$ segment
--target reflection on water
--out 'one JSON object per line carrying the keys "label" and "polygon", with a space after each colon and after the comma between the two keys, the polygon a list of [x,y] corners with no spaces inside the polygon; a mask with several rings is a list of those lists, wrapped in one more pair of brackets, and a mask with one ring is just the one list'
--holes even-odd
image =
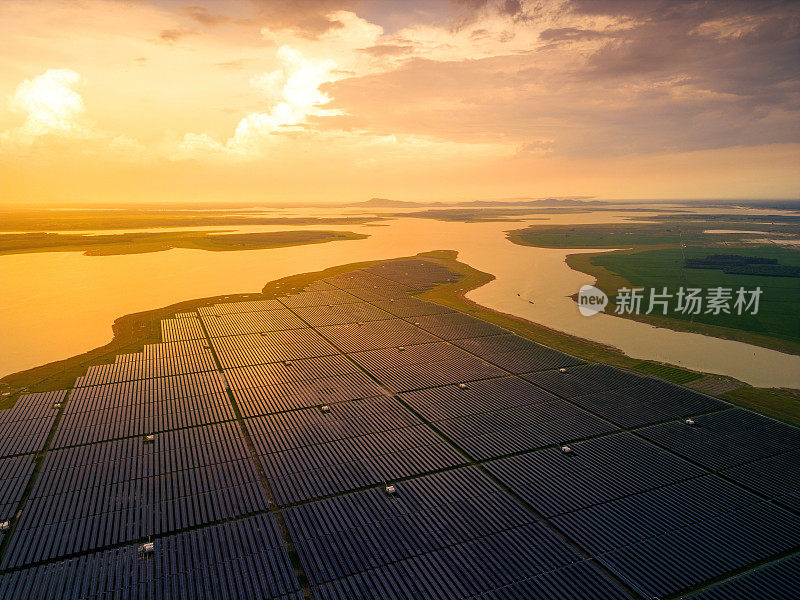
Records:
{"label": "reflection on water", "polygon": [[[483,305],[577,335],[618,347],[631,356],[663,361],[695,369],[729,375],[759,386],[800,387],[800,357],[787,355],[746,344],[666,330],[602,314],[589,318],[581,317],[569,296],[591,278],[567,268],[564,258],[570,251],[518,246],[507,241],[504,232],[525,223],[453,223],[409,218],[384,222],[388,227],[372,227],[363,225],[298,227],[264,226],[235,227],[236,231],[273,231],[291,229],[327,229],[350,230],[371,235],[368,239],[272,249],[228,252],[179,249],[149,254],[87,257],[77,253],[46,253],[0,256],[0,278],[5,286],[0,301],[0,376],[74,355],[109,342],[111,335],[110,325],[116,317],[199,297],[258,291],[270,280],[347,263],[404,256],[439,249],[456,249],[464,262],[496,276],[496,280],[470,293],[470,298]],[[622,213],[587,213],[548,215],[549,222],[569,224],[615,222],[625,219]]]}

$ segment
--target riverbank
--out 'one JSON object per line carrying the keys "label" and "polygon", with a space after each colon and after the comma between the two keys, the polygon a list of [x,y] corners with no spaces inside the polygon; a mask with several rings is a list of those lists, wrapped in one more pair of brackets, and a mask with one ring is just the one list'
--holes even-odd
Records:
{"label": "riverbank", "polygon": [[[254,300],[277,297],[298,291],[315,281],[386,261],[369,261],[341,265],[320,271],[293,275],[267,283],[260,293],[228,295],[191,300],[152,310],[124,316],[116,320],[112,327],[114,339],[108,344],[77,356],[13,374],[0,379],[0,391],[11,392],[0,405],[6,407],[12,404],[21,392],[44,391],[67,388],[92,365],[112,363],[117,354],[140,351],[145,344],[160,342],[160,320],[218,302]],[[438,263],[459,275],[459,280],[421,292],[417,297],[443,305],[498,325],[529,339],[589,361],[606,363],[683,384],[714,376],[670,365],[630,358],[615,348],[566,334],[532,322],[487,308],[467,299],[467,293],[493,280],[493,275],[477,270],[457,260],[457,253],[453,251],[434,251],[403,258],[418,258]],[[730,389],[718,395],[732,402],[789,422],[800,424],[800,390],[756,388],[734,381]]]}
{"label": "riverbank", "polygon": [[366,239],[368,235],[346,231],[311,230],[246,233],[236,233],[213,231],[180,231],[164,233],[78,234],[38,233],[12,234],[0,234],[0,255],[23,254],[45,252],[81,252],[88,256],[106,256],[160,252],[176,248],[195,249],[218,252],[265,249],[348,240]]}

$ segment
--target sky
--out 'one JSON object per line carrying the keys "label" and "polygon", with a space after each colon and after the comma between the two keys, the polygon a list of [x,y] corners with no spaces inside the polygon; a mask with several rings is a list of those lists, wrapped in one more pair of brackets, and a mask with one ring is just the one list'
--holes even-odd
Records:
{"label": "sky", "polygon": [[800,187],[800,2],[613,0],[186,0],[1,0],[0,5],[0,202],[28,205],[155,202],[351,202],[376,197],[422,201],[588,196],[613,199],[798,198]]}

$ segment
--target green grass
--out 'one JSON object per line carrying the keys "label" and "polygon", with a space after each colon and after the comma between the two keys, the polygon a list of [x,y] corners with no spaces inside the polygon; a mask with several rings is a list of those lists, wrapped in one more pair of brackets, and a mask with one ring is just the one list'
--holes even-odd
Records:
{"label": "green grass", "polygon": [[201,231],[183,231],[159,233],[132,233],[95,235],[46,233],[0,234],[0,255],[45,252],[81,251],[88,255],[99,256],[156,252],[177,248],[198,249],[210,251],[229,251],[263,249],[346,240],[365,239],[367,235],[346,231],[324,231],[287,231],[246,233],[242,234]]}
{"label": "green grass", "polygon": [[643,361],[632,367],[633,370],[647,375],[651,375],[672,382],[682,384],[704,377],[701,373],[690,371],[670,365],[649,361]]}
{"label": "green grass", "polygon": [[[634,286],[645,288],[645,294],[652,288],[660,291],[665,286],[670,294],[681,288],[701,288],[704,296],[707,289],[718,287],[751,290],[759,286],[763,290],[758,313],[738,315],[731,304],[731,314],[707,314],[689,315],[674,311],[675,299],[671,299],[667,319],[731,329],[800,344],[800,278],[753,275],[728,274],[716,269],[688,269],[683,267],[684,252],[687,258],[701,258],[714,253],[739,254],[758,257],[778,259],[780,264],[800,266],[800,252],[778,246],[727,246],[711,250],[705,247],[670,248],[629,252],[597,254],[590,259],[592,264],[614,274]],[[601,280],[600,286],[610,297],[616,293],[617,287],[605,286]],[[643,310],[647,309],[645,300]]]}
{"label": "green grass", "polygon": [[744,386],[730,392],[725,393],[721,397],[733,403],[796,425],[800,425],[800,391],[796,390],[765,389]]}
{"label": "green grass", "polygon": [[[753,217],[752,222],[733,219],[723,220],[693,217],[689,215],[660,215],[652,218],[656,223],[629,221],[622,223],[575,225],[532,225],[523,229],[508,231],[508,239],[516,244],[552,248],[626,248],[644,246],[678,246],[682,244],[707,246],[723,243],[758,239],[769,235],[782,234],[800,237],[800,227],[795,221],[781,222],[765,222],[767,218]],[[734,230],[757,231],[762,233],[712,234],[703,233],[707,230]]]}

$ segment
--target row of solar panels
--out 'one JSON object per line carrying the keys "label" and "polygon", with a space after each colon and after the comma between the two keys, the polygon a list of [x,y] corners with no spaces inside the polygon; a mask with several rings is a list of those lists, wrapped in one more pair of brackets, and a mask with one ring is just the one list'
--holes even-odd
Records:
{"label": "row of solar panels", "polygon": [[[762,476],[780,467],[789,474],[789,481],[798,476],[786,447],[795,441],[792,432],[798,431],[744,411],[724,411],[702,416],[697,414],[725,408],[723,404],[675,386],[664,387],[661,383],[602,366],[590,365],[523,376],[576,404],[571,404],[508,374],[569,367],[580,362],[517,337],[474,326],[468,319],[461,323],[433,321],[439,332],[453,339],[470,353],[448,351],[456,347],[438,340],[424,345],[395,347],[391,335],[378,341],[379,347],[350,354],[352,358],[373,377],[394,391],[405,389],[392,382],[401,380],[413,390],[443,383],[430,383],[437,370],[447,374],[443,382],[456,383],[463,377],[467,384],[401,394],[400,398],[462,448],[468,446],[470,453],[488,452],[487,456],[502,456],[509,453],[509,446],[498,445],[498,440],[516,439],[525,451],[554,443],[571,442],[570,454],[554,448],[486,463],[486,467],[519,497],[536,506],[537,502],[552,512],[551,521],[562,531],[572,528],[569,538],[581,538],[582,547],[589,548],[596,561],[586,561],[545,522],[538,523],[499,487],[473,467],[457,468],[467,460],[410,413],[403,413],[395,400],[385,397],[385,393],[368,395],[377,388],[362,372],[353,370],[353,363],[335,353],[318,355],[328,358],[306,358],[302,350],[296,358],[263,366],[226,369],[226,380],[231,382],[236,402],[248,407],[245,422],[276,498],[281,504],[289,504],[435,471],[445,472],[395,484],[395,494],[387,496],[381,488],[348,494],[315,503],[294,506],[283,511],[290,525],[290,536],[296,545],[307,574],[316,573],[313,578],[315,597],[338,598],[374,597],[376,588],[382,597],[523,598],[535,594],[556,598],[580,594],[586,597],[607,598],[621,596],[620,590],[599,566],[609,569],[635,589],[648,593],[665,589],[684,589],[699,577],[717,577],[700,569],[692,580],[692,561],[709,560],[722,575],[738,567],[736,561],[714,561],[732,527],[740,527],[742,519],[749,518],[764,526],[770,543],[758,543],[738,560],[750,564],[777,555],[798,544],[792,534],[795,515],[763,500],[764,492],[768,477]],[[210,477],[215,479],[211,494],[217,493],[216,485],[230,484],[232,464],[247,463],[246,459],[236,460],[238,454],[215,457],[214,443],[194,441],[190,447],[198,449],[176,464],[170,464],[168,457],[190,446],[172,444],[167,452],[149,450],[166,439],[161,433],[150,444],[141,439],[126,440],[120,447],[149,448],[144,454],[131,456],[118,449],[111,464],[98,462],[95,452],[108,449],[119,444],[99,444],[72,449],[63,453],[48,453],[48,461],[60,455],[60,466],[45,466],[32,497],[32,504],[44,525],[33,532],[56,550],[44,556],[64,556],[64,544],[58,546],[59,536],[80,533],[79,553],[110,544],[92,528],[93,523],[125,523],[121,542],[139,537],[125,537],[141,506],[156,507],[157,523],[142,518],[153,531],[169,532],[171,527],[193,527],[185,523],[207,523],[206,515],[213,520],[246,513],[251,508],[243,505],[231,506],[229,516],[208,515],[206,480]],[[763,461],[774,461],[762,469],[746,469],[757,463],[743,461],[740,483],[763,496],[758,496],[732,484],[727,472],[718,478],[696,464],[694,453],[706,447],[698,443],[682,461],[673,454],[629,434],[604,435],[619,426],[630,427],[620,422],[637,413],[637,402],[645,409],[655,398],[668,400],[666,410],[646,415],[643,425],[691,415],[695,424],[671,423],[642,430],[643,434],[663,428],[681,435],[687,431],[710,437],[711,447],[723,438],[732,445],[741,445],[740,430],[744,428],[759,433],[744,441],[745,448],[755,445],[756,439],[765,436],[777,441],[759,455],[752,448],[743,453],[743,457],[757,456]],[[353,532],[349,526],[331,531],[318,524],[300,534],[297,515],[307,519],[312,507],[337,505],[340,500],[344,508],[337,511],[338,518],[348,510],[352,510],[383,535],[394,535],[396,539],[376,540],[366,531]],[[341,282],[356,294],[387,299],[385,294],[396,294],[398,289],[374,285],[380,281],[367,276],[354,276]],[[619,548],[619,540],[598,539],[596,528],[598,517],[591,510],[606,511],[619,521],[626,545]],[[337,555],[337,560],[346,562],[357,561],[359,549],[370,563],[357,571],[325,561],[325,569],[337,569],[335,578],[314,571],[315,565],[336,548],[348,548]],[[659,571],[658,556],[665,547],[670,552],[687,552],[691,559],[687,568]],[[583,400],[593,394],[611,391],[626,395],[630,401],[624,412],[613,412],[614,407]],[[36,580],[30,573],[49,568],[61,568],[71,561],[59,561],[43,567],[7,573],[0,581],[0,586],[22,581],[27,585]],[[90,520],[59,520],[53,497],[68,506],[89,506]],[[706,527],[704,534],[716,544],[704,554],[687,542],[681,530]],[[663,520],[650,518],[657,528],[638,540],[636,523],[648,508],[656,514],[665,513]],[[547,475],[555,477],[563,484],[563,493],[527,497],[531,485],[547,488]],[[91,408],[93,400],[107,403],[135,392],[119,387],[112,393],[97,393],[86,397],[83,408]],[[797,500],[791,490],[771,483],[775,499],[786,506]],[[357,402],[333,403],[352,399],[346,390],[357,376],[364,385],[364,394]],[[402,519],[380,525],[373,511],[390,511],[402,507]],[[27,517],[27,504],[23,516],[12,538],[30,534],[35,517]],[[687,511],[672,513],[675,497],[689,497],[683,507],[697,507],[697,515],[686,517]],[[197,581],[172,562],[166,572],[172,575],[171,581]],[[568,434],[588,425],[585,434],[577,437],[603,436],[583,443],[572,444]],[[226,502],[239,497],[241,490],[233,486],[217,496],[217,500]],[[753,416],[745,425],[718,416],[738,412]],[[519,511],[526,514],[528,520],[505,522],[502,528],[492,524]],[[493,379],[477,382],[475,365],[486,365]],[[128,505],[108,507],[107,499],[120,497],[133,498]],[[582,478],[594,481],[595,473],[598,477],[597,489],[581,486]],[[407,492],[411,483],[427,489],[427,495]],[[471,357],[472,366],[459,369],[459,360],[465,355]],[[359,501],[369,496],[373,513],[367,513]],[[543,557],[539,544],[552,546],[553,556]],[[322,541],[311,540],[315,528],[326,531]],[[305,406],[315,407],[281,415],[266,415]],[[165,481],[148,473],[170,473],[174,481]],[[261,488],[255,483],[256,503],[265,501]],[[288,353],[293,339],[276,338],[287,343],[278,353]],[[92,489],[94,494],[85,500],[74,493]],[[98,473],[96,480],[87,482],[82,471]],[[420,531],[436,531],[431,540],[421,539]],[[209,564],[223,563],[227,552],[209,560]],[[300,390],[298,404],[292,404],[292,388]],[[144,480],[156,481],[156,487],[133,485]],[[634,507],[614,505],[630,499],[638,501]],[[95,386],[86,390],[114,389],[116,384]],[[142,586],[150,586],[153,578],[148,575],[142,578]],[[461,335],[470,333],[489,337],[462,339]],[[26,556],[18,564],[45,559]],[[6,554],[6,562],[16,546],[13,539]],[[335,291],[327,283],[315,292]],[[115,564],[110,559],[99,571],[104,572]],[[201,597],[201,593],[181,596],[174,587],[176,597]],[[415,317],[406,323],[420,331]],[[630,513],[640,517],[626,522],[623,517]],[[306,295],[298,304],[317,301]],[[183,315],[174,320],[191,321],[193,317]],[[207,428],[192,428],[174,434],[203,430]],[[68,457],[66,452],[80,453],[81,458]],[[526,430],[534,432],[531,442],[524,434]],[[640,572],[651,572],[653,577],[636,576]],[[646,544],[650,538],[660,540],[659,544]],[[80,469],[82,464],[92,465],[92,470]],[[48,475],[64,470],[63,477]],[[651,473],[662,469],[666,472],[661,476]],[[626,554],[621,551],[630,546],[635,549]],[[380,562],[388,552],[392,560]],[[169,496],[175,488],[180,491],[178,496]],[[408,546],[413,552],[407,556],[403,550]],[[160,394],[164,386],[159,385],[153,388]],[[181,385],[166,388],[170,390],[186,388]],[[53,494],[62,485],[64,494]],[[95,512],[101,501],[104,512]],[[399,533],[394,534],[390,524],[395,524]],[[224,588],[217,597],[228,597]],[[23,590],[15,583],[9,590]],[[560,431],[556,425],[570,423]],[[72,470],[62,467],[75,462]],[[452,479],[448,485],[441,483],[448,477]],[[414,371],[423,373],[416,381]],[[146,589],[163,589],[160,584]],[[159,464],[169,470],[154,469]],[[320,409],[319,404],[326,404],[327,410]],[[160,504],[153,499],[168,499]],[[151,563],[140,559],[138,565]],[[480,484],[476,473],[485,480]],[[410,503],[417,510],[407,510]],[[195,463],[201,468],[186,467]],[[536,457],[527,462],[520,459]]]}

